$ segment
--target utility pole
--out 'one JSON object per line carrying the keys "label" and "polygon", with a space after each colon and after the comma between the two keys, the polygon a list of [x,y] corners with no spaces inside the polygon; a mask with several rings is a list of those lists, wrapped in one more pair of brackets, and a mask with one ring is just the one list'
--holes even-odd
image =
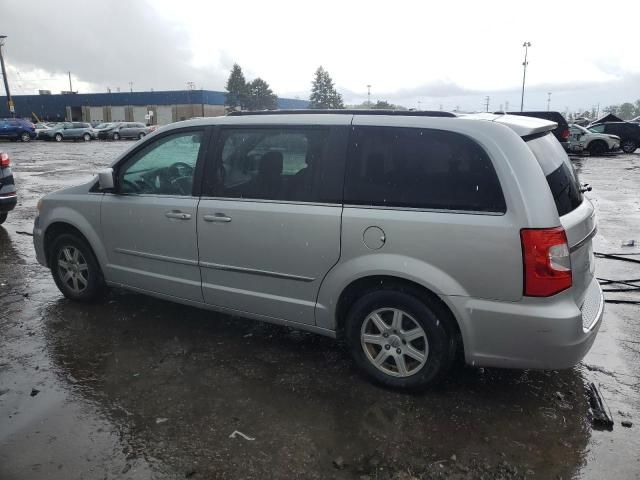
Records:
{"label": "utility pole", "polygon": [[0,65],[2,72],[5,90],[6,92],[8,109],[12,116],[15,117],[15,109],[11,95],[9,87],[7,74],[4,61],[4,58],[2,54],[2,46],[4,46],[4,42],[7,37],[4,35],[0,35]]}
{"label": "utility pole", "polygon": [[368,91],[367,96],[368,100],[367,102],[369,110],[371,107],[371,101],[370,97],[371,91],[371,86],[369,83],[367,86]]}
{"label": "utility pole", "polygon": [[69,87],[70,94],[71,93],[73,93],[72,83],[71,76],[71,72],[69,71],[68,70]]}
{"label": "utility pole", "polygon": [[485,99],[485,108],[486,112],[489,112],[490,96],[486,96]]}
{"label": "utility pole", "polygon": [[521,107],[520,111],[522,112],[523,110],[524,98],[525,84],[526,76],[526,71],[528,63],[527,59],[528,55],[528,48],[532,46],[530,42],[525,42],[524,41],[523,46],[525,49],[525,55],[523,63],[522,62],[523,68],[523,81],[522,85],[521,102]]}
{"label": "utility pole", "polygon": [[552,92],[548,92],[547,95],[548,95],[547,102],[547,111],[551,110],[550,109],[550,104]]}
{"label": "utility pole", "polygon": [[509,110],[509,101],[507,101],[509,100],[505,101],[505,112],[508,112]]}
{"label": "utility pole", "polygon": [[418,111],[421,111],[421,103],[423,102],[419,101],[417,102],[418,104]]}
{"label": "utility pole", "polygon": [[129,83],[130,89],[130,93],[134,92],[133,91],[132,86],[133,86],[133,82],[131,80]]}

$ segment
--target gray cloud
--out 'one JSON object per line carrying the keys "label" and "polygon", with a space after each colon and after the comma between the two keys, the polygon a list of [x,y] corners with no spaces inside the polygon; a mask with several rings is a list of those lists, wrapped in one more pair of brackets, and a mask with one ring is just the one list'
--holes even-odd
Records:
{"label": "gray cloud", "polygon": [[147,3],[139,1],[98,1],[66,0],[62,2],[38,2],[26,8],[24,2],[2,2],[2,14],[3,34],[8,35],[7,48],[10,63],[23,70],[39,68],[55,74],[70,71],[77,78],[103,88],[107,86],[128,89],[130,80],[139,90],[186,88],[186,81],[194,81],[199,88],[222,88],[227,71],[232,61],[223,54],[218,64],[212,64],[212,68],[196,69],[190,65],[191,56],[188,32],[183,28],[161,17]]}

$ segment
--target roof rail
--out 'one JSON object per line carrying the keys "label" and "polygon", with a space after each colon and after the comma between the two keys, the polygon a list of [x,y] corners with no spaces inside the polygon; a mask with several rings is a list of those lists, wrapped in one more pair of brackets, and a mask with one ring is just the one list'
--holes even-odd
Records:
{"label": "roof rail", "polygon": [[363,109],[284,109],[282,110],[244,111],[234,111],[227,114],[229,116],[244,116],[263,115],[318,114],[333,114],[356,115],[381,115],[404,116],[446,117],[457,117],[454,113],[442,111],[426,111],[404,110]]}

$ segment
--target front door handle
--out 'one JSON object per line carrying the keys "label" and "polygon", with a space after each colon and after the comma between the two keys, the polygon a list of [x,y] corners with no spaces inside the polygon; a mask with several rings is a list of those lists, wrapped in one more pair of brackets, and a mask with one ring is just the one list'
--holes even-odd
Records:
{"label": "front door handle", "polygon": [[169,211],[164,214],[168,218],[184,220],[188,220],[191,218],[191,214],[182,212],[180,211]]}
{"label": "front door handle", "polygon": [[208,222],[213,222],[228,223],[232,221],[231,217],[224,215],[226,214],[221,213],[217,213],[214,215],[205,215],[204,214],[203,219]]}

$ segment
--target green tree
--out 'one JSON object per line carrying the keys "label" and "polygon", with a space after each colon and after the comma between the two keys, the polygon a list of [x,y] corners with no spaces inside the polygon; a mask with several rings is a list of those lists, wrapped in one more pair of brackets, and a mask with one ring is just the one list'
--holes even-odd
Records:
{"label": "green tree", "polygon": [[618,115],[624,120],[628,120],[632,119],[635,115],[635,111],[636,111],[634,104],[628,102],[624,102],[618,109]]}
{"label": "green tree", "polygon": [[612,114],[617,115],[618,113],[618,108],[620,108],[616,105],[611,105],[604,108],[603,111],[606,114]]}
{"label": "green tree", "polygon": [[312,84],[312,90],[309,102],[309,108],[316,109],[340,109],[344,108],[342,96],[336,91],[334,84],[328,72],[321,66],[316,70]]}
{"label": "green tree", "polygon": [[248,87],[240,66],[238,64],[234,64],[226,85],[227,93],[225,97],[225,106],[231,111],[244,108],[247,100],[247,91]]}
{"label": "green tree", "polygon": [[270,88],[267,82],[258,77],[252,81],[247,85],[247,97],[246,108],[250,110],[269,110],[277,108],[277,97]]}

